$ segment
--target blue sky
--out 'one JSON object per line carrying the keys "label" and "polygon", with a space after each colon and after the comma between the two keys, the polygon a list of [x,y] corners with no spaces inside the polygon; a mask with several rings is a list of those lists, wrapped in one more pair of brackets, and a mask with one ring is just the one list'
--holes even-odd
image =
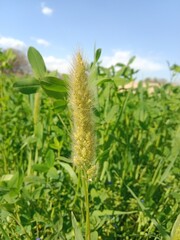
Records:
{"label": "blue sky", "polygon": [[138,78],[151,77],[170,78],[167,62],[180,64],[180,32],[179,28],[180,20],[180,0],[113,0],[49,0],[45,1],[35,0],[0,0],[0,7],[1,11],[0,18],[0,48],[14,47],[22,50],[26,52],[29,46],[33,46],[41,52],[49,69],[67,72],[71,63],[71,57],[77,49],[81,48],[89,61],[93,59],[94,45],[97,48],[102,48],[102,55],[101,59],[104,66],[109,66],[118,62],[126,63],[131,56],[136,55],[136,59],[133,65],[135,69],[141,69]]}

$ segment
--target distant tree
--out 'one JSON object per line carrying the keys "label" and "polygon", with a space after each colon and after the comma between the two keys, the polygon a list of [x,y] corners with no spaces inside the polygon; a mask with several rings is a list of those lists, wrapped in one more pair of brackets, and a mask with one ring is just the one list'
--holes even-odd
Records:
{"label": "distant tree", "polygon": [[16,49],[12,49],[13,54],[14,52],[15,58],[12,64],[13,65],[12,68],[12,72],[18,74],[29,74],[31,71],[31,69],[28,61],[27,58],[23,52]]}
{"label": "distant tree", "polygon": [[31,73],[31,68],[26,56],[25,55],[23,52],[16,49],[10,49],[4,50],[0,49],[0,72],[6,73],[12,73],[19,74],[24,75],[22,74],[27,74]]}

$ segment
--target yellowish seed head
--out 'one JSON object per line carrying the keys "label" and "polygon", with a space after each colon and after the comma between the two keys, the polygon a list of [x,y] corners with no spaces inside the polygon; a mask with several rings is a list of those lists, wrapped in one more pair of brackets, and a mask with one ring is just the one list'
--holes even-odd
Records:
{"label": "yellowish seed head", "polygon": [[92,115],[92,96],[89,85],[88,80],[86,69],[86,65],[84,61],[80,52],[78,52],[74,59],[72,73],[71,71],[70,90],[70,100],[73,122],[73,143],[72,152],[73,150],[72,156],[74,164],[78,167],[87,171],[87,170],[91,168],[93,164],[95,156],[95,142],[94,127]]}

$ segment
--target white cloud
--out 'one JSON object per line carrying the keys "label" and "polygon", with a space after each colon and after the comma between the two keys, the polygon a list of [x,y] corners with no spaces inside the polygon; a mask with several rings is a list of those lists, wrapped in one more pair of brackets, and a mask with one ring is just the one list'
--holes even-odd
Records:
{"label": "white cloud", "polygon": [[51,44],[50,43],[44,39],[39,39],[41,38],[37,39],[36,38],[36,42],[40,45],[47,47]]}
{"label": "white cloud", "polygon": [[145,71],[150,71],[154,72],[162,70],[164,70],[164,65],[161,63],[159,63],[155,61],[137,56],[137,57],[132,65],[132,67],[136,68],[134,69],[139,69]]}
{"label": "white cloud", "polygon": [[130,52],[128,51],[117,51],[111,56],[106,56],[102,57],[102,65],[105,67],[109,67],[116,64],[117,63],[122,63],[126,64],[131,56],[132,56]]}
{"label": "white cloud", "polygon": [[44,15],[48,15],[48,16],[52,15],[53,11],[53,9],[46,6],[45,5],[43,2],[41,5],[41,10]]}
{"label": "white cloud", "polygon": [[70,67],[68,59],[63,59],[57,58],[53,56],[49,56],[47,57],[42,58],[44,59],[44,60],[48,70],[53,71],[57,70],[60,73],[68,73],[69,71],[69,65]]}
{"label": "white cloud", "polygon": [[[131,66],[136,70],[144,71],[149,72],[155,72],[159,71],[164,70],[166,66],[163,64],[153,60],[153,59],[141,57],[142,56],[136,56],[136,58],[132,64]],[[106,67],[111,67],[109,66],[114,65],[117,63],[122,63],[127,64],[129,60],[134,54],[130,51],[122,51],[118,50],[117,52],[116,50],[112,56],[106,56],[102,57],[102,65]]]}
{"label": "white cloud", "polygon": [[26,44],[24,42],[17,39],[12,38],[8,37],[1,37],[0,35],[0,47],[4,49],[8,48],[12,48],[24,51],[26,48]]}

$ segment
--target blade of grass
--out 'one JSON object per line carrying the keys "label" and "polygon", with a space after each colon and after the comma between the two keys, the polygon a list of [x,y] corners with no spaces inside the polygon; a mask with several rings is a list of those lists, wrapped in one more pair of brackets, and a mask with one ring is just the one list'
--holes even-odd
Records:
{"label": "blade of grass", "polygon": [[84,240],[79,226],[78,225],[78,224],[74,215],[72,211],[71,213],[72,223],[75,234],[75,240]]}

